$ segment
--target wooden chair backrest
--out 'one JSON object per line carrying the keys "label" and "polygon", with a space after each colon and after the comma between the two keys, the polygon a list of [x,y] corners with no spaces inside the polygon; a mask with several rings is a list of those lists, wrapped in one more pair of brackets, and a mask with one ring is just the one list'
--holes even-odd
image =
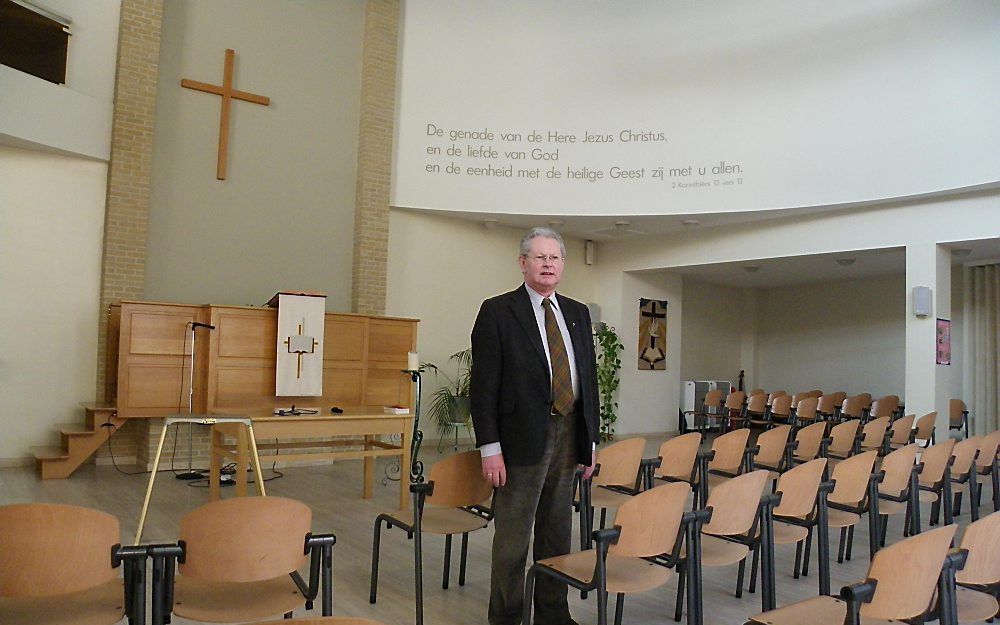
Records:
{"label": "wooden chair backrest", "polygon": [[979,455],[976,460],[976,466],[981,469],[985,469],[991,466],[995,457],[1000,450],[1000,430],[998,430],[983,436],[979,448]]}
{"label": "wooden chair backrest", "polygon": [[915,438],[923,440],[930,440],[934,432],[937,415],[937,411],[928,413],[916,420],[916,429]]}
{"label": "wooden chair backrest", "polygon": [[59,504],[32,503],[0,506],[0,597],[19,598],[54,596],[82,591],[107,582],[118,576],[111,563],[111,547],[121,542],[119,522],[114,516],[93,509]]}
{"label": "wooden chair backrest", "polygon": [[854,441],[861,423],[857,420],[849,420],[832,427],[830,434],[831,442],[829,445],[829,450],[841,455],[848,453],[853,449]]}
{"label": "wooden chair backrest", "polygon": [[783,390],[772,391],[768,396],[767,403],[768,407],[769,406],[773,405],[773,402],[776,398],[787,395],[787,392]]}
{"label": "wooden chair backrest", "polygon": [[823,395],[823,391],[819,389],[815,389],[808,392],[808,396],[818,398],[822,396]]}
{"label": "wooden chair backrest", "polygon": [[725,406],[726,410],[737,410],[742,408],[744,401],[746,397],[746,393],[742,391],[731,391],[726,399]]}
{"label": "wooden chair backrest", "polygon": [[758,414],[763,414],[766,409],[767,396],[763,394],[758,394],[756,395],[751,395],[748,400],[747,411]]}
{"label": "wooden chair backrest", "polygon": [[836,408],[839,404],[835,395],[831,394],[827,394],[820,397],[817,403],[817,411],[824,414],[833,414]]}
{"label": "wooden chair backrest", "polygon": [[614,485],[633,486],[636,480],[646,443],[645,438],[637,437],[617,441],[604,448],[597,450],[597,462],[600,466],[600,471],[593,479],[593,485]]}
{"label": "wooden chair backrest", "polygon": [[763,432],[758,436],[756,443],[759,447],[755,459],[763,464],[770,466],[777,466],[783,457],[786,443],[788,442],[791,431],[791,426],[786,424],[778,426]]}
{"label": "wooden chair backrest", "polygon": [[865,424],[862,431],[863,435],[861,443],[863,446],[872,447],[881,444],[890,425],[890,419],[887,415],[872,420]]}
{"label": "wooden chair backrest", "polygon": [[886,473],[879,490],[894,496],[899,495],[908,488],[910,475],[916,460],[917,454],[920,449],[917,444],[911,444],[894,451],[884,457],[880,469]]}
{"label": "wooden chair backrest", "polygon": [[843,391],[839,391],[831,394],[834,399],[835,406],[840,406],[847,398],[847,393]]}
{"label": "wooden chair backrest", "polygon": [[805,517],[811,513],[815,505],[818,491],[827,462],[826,458],[818,458],[790,469],[779,477],[776,487],[776,491],[783,493],[780,503],[773,511],[775,515],[799,518]]}
{"label": "wooden chair backrest", "polygon": [[835,482],[834,491],[827,496],[829,501],[850,506],[855,506],[863,500],[866,494],[870,476],[871,476],[879,453],[875,449],[845,459],[834,466],[831,477]]}
{"label": "wooden chair backrest", "polygon": [[716,455],[709,463],[709,469],[714,469],[734,473],[738,472],[740,465],[742,464],[750,432],[749,428],[740,428],[719,436],[713,441],[712,448]]}
{"label": "wooden chair backrest", "polygon": [[800,401],[805,398],[810,396],[807,392],[799,392],[801,393],[796,393],[791,396],[791,407],[797,407]]}
{"label": "wooden chair backrest", "polygon": [[843,399],[841,414],[847,417],[860,418],[862,412],[865,407],[865,401],[863,397],[859,396],[855,396]]}
{"label": "wooden chair backrest", "polygon": [[892,435],[890,443],[898,445],[903,445],[908,443],[915,419],[915,415],[910,414],[900,418],[891,424]]}
{"label": "wooden chair backrest", "polygon": [[796,435],[795,440],[799,442],[794,454],[800,458],[815,458],[819,454],[821,442],[824,436],[826,426],[825,422],[818,422],[799,429]]}
{"label": "wooden chair backrest", "polygon": [[887,417],[891,416],[896,410],[899,404],[899,397],[895,395],[888,395],[881,398],[872,404],[872,409],[871,413],[874,418]]}
{"label": "wooden chair backrest", "polygon": [[478,504],[489,498],[492,492],[492,484],[482,478],[482,461],[478,450],[472,450],[444,458],[435,462],[430,468],[428,479],[434,483],[433,493],[427,497],[426,502],[431,505],[450,507],[458,507]]}
{"label": "wooden chair backrest", "polygon": [[954,460],[951,469],[951,476],[954,478],[967,475],[973,469],[976,455],[979,451],[982,437],[974,436],[955,443],[952,453]]}
{"label": "wooden chair backrest", "polygon": [[819,398],[814,396],[803,398],[798,404],[797,413],[798,418],[809,420],[815,420]]}
{"label": "wooden chair backrest", "polygon": [[294,571],[305,565],[304,540],[311,527],[311,509],[299,501],[280,497],[268,496],[264,497],[240,497],[210,502],[184,515],[181,520],[180,538],[186,542],[185,560],[177,566],[181,574],[196,579],[219,582],[245,582],[269,580]]}
{"label": "wooden chair backrest", "polygon": [[630,557],[645,557],[671,552],[677,540],[690,489],[687,484],[676,482],[645,491],[630,498],[619,507],[615,516],[615,525],[622,527],[619,541],[610,547],[609,554]]}
{"label": "wooden chair backrest", "polygon": [[862,401],[862,406],[865,410],[871,408],[872,404],[872,397],[870,393],[861,393],[857,396],[860,397]]}
{"label": "wooden chair backrest", "polygon": [[751,397],[758,395],[765,395],[766,398],[766,392],[762,389],[758,388],[750,391],[747,393],[748,398]]}
{"label": "wooden chair backrest", "polygon": [[969,551],[965,567],[956,574],[956,581],[968,584],[993,585],[1000,582],[1000,512],[996,512],[968,525],[962,537],[959,547]]}
{"label": "wooden chair backrest", "polygon": [[686,480],[690,479],[693,471],[702,438],[701,432],[691,432],[667,440],[660,445],[659,454],[661,462],[654,475]]}
{"label": "wooden chair backrest", "polygon": [[792,403],[792,397],[787,395],[783,395],[774,399],[771,405],[771,410],[772,414],[782,416],[787,416],[790,414]]}
{"label": "wooden chair backrest", "polygon": [[944,561],[957,528],[955,524],[927,531],[894,544],[877,552],[872,560],[867,577],[878,581],[872,601],[861,605],[861,616],[876,619],[909,619],[925,613],[931,604]]}
{"label": "wooden chair backrest", "polygon": [[704,399],[704,406],[706,410],[711,408],[712,409],[718,408],[722,404],[723,398],[723,391],[720,389],[714,389],[707,392]]}
{"label": "wooden chair backrest", "polygon": [[919,483],[924,486],[933,486],[943,479],[945,469],[950,461],[956,440],[949,439],[925,449],[921,455],[920,460],[924,465],[919,476]]}
{"label": "wooden chair backrest", "polygon": [[958,426],[962,424],[963,414],[962,414],[966,409],[966,403],[960,399],[951,399],[949,402],[949,416],[950,424],[954,426]]}
{"label": "wooden chair backrest", "polygon": [[713,509],[711,521],[703,526],[704,533],[716,535],[734,535],[745,534],[750,530],[757,515],[760,499],[764,491],[769,472],[765,470],[756,470],[725,481],[710,490],[707,506]]}

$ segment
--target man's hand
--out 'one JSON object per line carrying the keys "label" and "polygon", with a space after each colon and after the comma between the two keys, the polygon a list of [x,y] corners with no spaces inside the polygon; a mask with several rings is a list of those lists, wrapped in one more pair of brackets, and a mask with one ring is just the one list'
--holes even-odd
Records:
{"label": "man's hand", "polygon": [[505,485],[506,481],[506,469],[502,453],[482,458],[482,470],[484,479],[492,483],[493,487],[501,487]]}
{"label": "man's hand", "polygon": [[582,476],[584,480],[590,479],[591,478],[596,466],[597,459],[596,450],[592,454],[592,459],[590,465],[586,467],[583,467],[584,471]]}

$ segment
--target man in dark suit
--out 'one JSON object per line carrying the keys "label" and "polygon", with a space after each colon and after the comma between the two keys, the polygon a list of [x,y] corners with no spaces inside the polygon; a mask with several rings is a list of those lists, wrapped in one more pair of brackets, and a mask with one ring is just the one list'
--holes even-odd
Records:
{"label": "man in dark suit", "polygon": [[[518,260],[525,282],[516,290],[486,300],[481,306],[472,334],[473,365],[471,387],[471,409],[485,478],[498,488],[494,501],[495,531],[492,553],[491,592],[488,616],[490,625],[513,625],[520,624],[528,546],[534,528],[533,560],[569,553],[571,546],[573,477],[578,466],[583,466],[585,479],[593,472],[599,417],[595,354],[588,308],[581,303],[556,293],[564,268],[565,248],[560,235],[551,229],[535,228],[523,236]],[[567,587],[548,576],[539,576],[534,592],[535,623],[539,625],[570,625],[574,623],[568,610]]]}

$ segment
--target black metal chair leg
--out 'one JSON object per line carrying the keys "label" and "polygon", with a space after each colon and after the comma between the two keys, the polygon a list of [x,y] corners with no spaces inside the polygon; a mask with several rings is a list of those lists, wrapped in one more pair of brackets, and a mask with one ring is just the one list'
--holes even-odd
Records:
{"label": "black metal chair leg", "polygon": [[371,604],[376,603],[377,597],[377,591],[379,567],[380,551],[381,525],[383,519],[377,518],[375,522],[374,530],[370,585],[370,595],[369,600]]}
{"label": "black metal chair leg", "polygon": [[736,593],[736,598],[742,598],[743,591],[744,575],[746,563],[746,557],[740,561],[738,569],[738,573]]}
{"label": "black metal chair leg", "polygon": [[450,569],[452,545],[452,535],[448,534],[445,538],[442,585],[442,589],[448,589],[450,580]]}
{"label": "black metal chair leg", "polygon": [[468,540],[469,536],[468,533],[463,533],[461,547],[460,562],[459,585],[464,587],[466,578],[466,569],[468,546]]}
{"label": "black metal chair leg", "polygon": [[678,579],[677,596],[676,594],[674,621],[681,622],[682,611],[687,573],[686,566],[681,566],[681,563],[678,563],[679,572]]}
{"label": "black metal chair leg", "polygon": [[961,516],[961,503],[963,498],[963,494],[961,490],[959,490],[954,493],[953,498],[952,512],[953,516]]}
{"label": "black metal chair leg", "polygon": [[750,580],[748,590],[751,594],[756,593],[757,575],[759,568],[759,558],[760,554],[758,545],[753,551],[753,555],[750,572]]}
{"label": "black metal chair leg", "polygon": [[795,579],[799,579],[800,573],[801,562],[803,542],[800,541],[796,543],[795,562],[794,560],[793,577]]}
{"label": "black metal chair leg", "polygon": [[843,563],[844,561],[845,549],[847,537],[848,527],[846,526],[840,528],[840,538],[838,548],[838,554],[837,563]]}
{"label": "black metal chair leg", "polygon": [[978,484],[975,468],[970,471],[969,482],[969,490],[970,514],[973,522],[979,520],[979,512],[978,507],[972,503],[976,501],[978,493],[981,489],[981,485]]}
{"label": "black metal chair leg", "polygon": [[615,625],[622,625],[623,607],[625,597],[624,593],[617,593],[616,598],[615,620],[614,621]]}
{"label": "black metal chair leg", "polygon": [[813,529],[809,527],[807,534],[804,553],[802,571],[802,576],[808,576],[811,550],[811,546],[813,533]]}
{"label": "black metal chair leg", "polygon": [[607,509],[605,508],[601,508],[600,521],[600,529],[602,529],[606,528],[606,523]]}
{"label": "black metal chair leg", "polygon": [[880,520],[881,527],[880,531],[879,542],[881,547],[885,547],[887,530],[888,522],[888,515],[880,515],[881,519]]}
{"label": "black metal chair leg", "polygon": [[848,528],[848,539],[847,543],[846,560],[850,561],[852,554],[853,543],[854,535],[854,527],[853,525]]}

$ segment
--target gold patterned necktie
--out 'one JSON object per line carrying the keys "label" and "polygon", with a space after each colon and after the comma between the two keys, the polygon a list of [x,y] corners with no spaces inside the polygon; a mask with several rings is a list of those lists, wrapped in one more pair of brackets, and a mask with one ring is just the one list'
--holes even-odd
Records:
{"label": "gold patterned necktie", "polygon": [[561,415],[568,415],[572,412],[574,404],[574,398],[569,361],[565,345],[553,310],[550,298],[544,298],[542,303],[545,313],[545,326],[552,371],[552,383],[553,409]]}

